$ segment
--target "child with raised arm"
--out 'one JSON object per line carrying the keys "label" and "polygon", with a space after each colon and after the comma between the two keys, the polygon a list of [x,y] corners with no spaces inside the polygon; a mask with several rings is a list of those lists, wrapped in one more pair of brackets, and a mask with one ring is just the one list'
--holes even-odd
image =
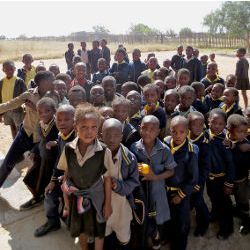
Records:
{"label": "child with raised arm", "polygon": [[95,250],[103,250],[103,239],[105,235],[105,231],[106,221],[112,213],[111,202],[111,180],[109,176],[104,176],[107,167],[112,160],[111,153],[97,138],[98,130],[100,123],[100,113],[91,105],[84,104],[77,107],[75,114],[75,126],[78,137],[70,143],[66,144],[58,163],[58,169],[65,170],[64,178],[64,182],[62,186],[63,190],[69,195],[69,207],[64,208],[68,213],[67,222],[71,235],[75,237],[79,236],[80,242],[82,249],[88,249],[87,242],[87,237],[95,237]]}

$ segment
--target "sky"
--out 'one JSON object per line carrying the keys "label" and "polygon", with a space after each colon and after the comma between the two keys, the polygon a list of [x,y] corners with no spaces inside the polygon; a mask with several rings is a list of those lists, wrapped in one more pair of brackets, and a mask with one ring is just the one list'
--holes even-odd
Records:
{"label": "sky", "polygon": [[0,1],[0,8],[1,12],[0,17],[0,35],[4,35],[10,38],[19,36],[21,34],[28,36],[44,36],[51,35],[55,36],[62,35],[67,35],[73,32],[82,31],[92,31],[93,25],[104,25],[111,33],[118,34],[123,34],[128,32],[129,28],[132,24],[143,23],[151,27],[164,31],[171,29],[177,32],[184,27],[190,27],[193,31],[200,32],[208,30],[202,25],[203,17],[212,11],[220,7],[222,2],[218,1],[202,2],[187,1],[183,2],[179,1],[172,2],[142,1],[118,1],[113,2],[107,1],[76,2],[62,1],[51,2],[31,1],[27,2],[21,1],[15,2],[11,1]]}

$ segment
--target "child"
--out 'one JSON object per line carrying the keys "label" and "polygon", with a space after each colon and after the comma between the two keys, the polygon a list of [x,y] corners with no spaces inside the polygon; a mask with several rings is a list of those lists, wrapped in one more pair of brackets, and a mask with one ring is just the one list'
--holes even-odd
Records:
{"label": "child", "polygon": [[[75,55],[72,60],[72,67],[68,70],[67,70],[66,74],[67,74],[73,79],[75,75],[74,74],[74,68],[77,63],[82,62],[81,57],[77,55]],[[87,74],[87,70],[86,72],[86,76],[89,76]],[[87,77],[85,78],[89,79]]]}
{"label": "child", "polygon": [[220,83],[224,85],[224,79],[223,79],[219,76],[217,72],[218,72],[218,67],[216,63],[209,63],[207,66],[207,72],[206,76],[202,79],[201,78],[201,83],[203,83],[205,87],[207,93],[211,92],[211,91],[213,84],[218,83]]}
{"label": "child", "polygon": [[110,60],[111,62],[110,50],[107,46],[107,41],[106,39],[102,39],[100,43],[101,49],[101,58],[104,58],[106,61],[106,67],[109,68],[110,68]]}
{"label": "child", "polygon": [[114,117],[115,118],[121,122],[123,126],[123,133],[122,144],[127,147],[130,148],[131,144],[140,139],[140,137],[138,131],[128,122],[129,114],[129,110],[130,102],[126,99],[124,97],[120,97],[118,98],[112,102],[112,106]]}
{"label": "child", "polygon": [[0,187],[2,186],[5,180],[8,176],[16,164],[23,159],[23,153],[32,149],[35,143],[39,142],[38,127],[38,117],[36,109],[36,102],[44,96],[47,91],[53,91],[54,86],[53,84],[54,78],[55,80],[54,74],[48,71],[44,71],[42,72],[38,72],[35,77],[34,80],[38,87],[25,92],[13,99],[7,102],[0,105],[0,114],[7,112],[7,111],[19,108],[21,105],[25,104],[26,108],[26,112],[24,118],[23,123],[20,127],[18,132],[1,166],[0,171]]}
{"label": "child", "polygon": [[65,53],[65,58],[67,66],[68,71],[69,70],[72,69],[73,65],[72,60],[73,62],[73,58],[75,55],[74,51],[74,47],[73,43],[68,43],[68,49]]}
{"label": "child", "polygon": [[136,83],[134,82],[128,81],[130,82],[126,82],[122,85],[121,90],[121,95],[126,98],[126,97],[128,93],[129,92],[135,90],[133,91],[138,91],[138,87]]}
{"label": "child", "polygon": [[39,118],[39,125],[40,141],[31,151],[32,157],[34,161],[33,165],[28,171],[26,175],[23,180],[25,184],[31,192],[33,196],[29,201],[20,206],[20,210],[25,210],[30,209],[36,206],[40,203],[43,198],[45,187],[49,184],[53,171],[54,166],[57,158],[58,152],[57,148],[53,148],[47,149],[46,145],[48,142],[56,140],[58,137],[58,131],[55,122],[56,104],[52,98],[44,97],[38,101],[37,105],[37,110]]}
{"label": "child", "polygon": [[143,107],[145,105],[146,105],[143,94],[143,89],[147,84],[151,83],[151,81],[149,77],[145,75],[142,75],[138,77],[137,84],[139,87],[139,92],[141,95],[141,99]]}
{"label": "child", "polygon": [[203,55],[200,57],[201,65],[201,79],[202,79],[206,76],[207,70],[208,61],[208,57],[207,55]]}
{"label": "child", "polygon": [[87,79],[90,80],[90,72],[89,57],[88,59],[89,55],[89,52],[86,47],[87,47],[87,46],[86,42],[83,41],[79,44],[81,45],[81,49],[79,49],[77,50],[77,54],[81,57],[81,61],[86,64],[87,70]]}
{"label": "child", "polygon": [[243,115],[241,108],[239,107],[237,102],[238,100],[238,90],[235,88],[226,88],[223,93],[222,100],[223,98],[223,102],[219,106],[226,114],[227,119],[230,115],[234,114],[238,114]]}
{"label": "child", "polygon": [[69,104],[69,102],[67,98],[66,99],[67,92],[67,88],[65,82],[61,80],[56,80],[53,82],[55,91],[57,91],[59,95],[60,99],[59,101],[59,105],[68,104]]}
{"label": "child", "polygon": [[122,126],[121,122],[113,118],[110,118],[103,123],[102,130],[102,137],[103,141],[111,152],[113,161],[108,167],[108,172],[112,179],[112,199],[111,197],[112,214],[107,221],[106,227],[106,231],[105,235],[108,236],[105,240],[108,244],[106,249],[116,249],[114,243],[108,242],[108,238],[111,238],[111,233],[115,232],[117,240],[119,241],[120,249],[128,249],[130,240],[131,233],[130,229],[130,225],[132,218],[132,212],[131,205],[133,205],[133,196],[132,191],[140,184],[139,180],[139,176],[136,157],[125,147],[121,144],[122,136],[123,138],[122,130]]}
{"label": "child", "polygon": [[226,88],[231,87],[235,87],[236,85],[237,79],[235,75],[231,74],[230,74],[226,76],[225,86]]}
{"label": "child", "polygon": [[105,107],[101,107],[99,110],[100,113],[103,118],[104,116],[105,121],[106,120],[110,118],[113,118],[113,109],[110,107],[103,106]]}
{"label": "child", "polygon": [[171,68],[171,60],[169,59],[165,59],[163,62],[163,67],[165,67],[168,71],[168,76],[174,76],[175,74],[174,70]]}
{"label": "child", "polygon": [[170,214],[168,201],[165,190],[165,180],[173,176],[176,164],[168,147],[165,145],[157,138],[160,132],[159,119],[152,115],[147,115],[142,120],[140,132],[142,139],[138,141],[131,146],[131,150],[135,155],[139,163],[144,163],[149,165],[149,173],[147,174],[139,173],[143,176],[142,181],[147,202],[146,207],[148,213],[149,225],[148,223],[147,233],[152,239],[153,249],[160,249],[160,234],[163,228],[163,224],[170,219]]}
{"label": "child", "polygon": [[204,99],[204,104],[206,108],[206,112],[208,112],[215,108],[218,108],[222,102],[222,97],[224,89],[225,88],[223,84],[217,83],[216,83],[212,86],[211,93],[207,94]]}
{"label": "child", "polygon": [[247,91],[245,91],[250,89],[249,77],[248,75],[249,65],[248,61],[245,56],[246,54],[246,49],[244,48],[239,48],[236,53],[236,57],[239,59],[236,64],[236,72],[235,74],[237,78],[236,88],[241,91],[244,103],[245,109],[248,105],[248,102]]}
{"label": "child", "polygon": [[174,111],[176,107],[179,103],[179,95],[177,91],[178,90],[172,89],[165,91],[164,101],[166,120],[166,125],[164,133],[164,137],[170,135],[170,127],[171,119],[178,114]]}
{"label": "child", "polygon": [[99,58],[97,64],[98,68],[98,72],[94,73],[93,75],[92,82],[95,84],[100,84],[102,83],[102,79],[109,74],[107,70],[107,63],[105,59],[103,58]]}
{"label": "child", "polygon": [[210,62],[216,63],[215,58],[215,53],[211,53],[210,52],[209,57]]}
{"label": "child", "polygon": [[104,91],[103,87],[99,85],[96,85],[92,87],[90,91],[90,101],[93,105],[93,106],[97,107],[101,107],[104,106]]}
{"label": "child", "polygon": [[157,58],[153,57],[150,57],[147,64],[148,68],[148,69],[142,72],[141,74],[144,75],[148,76],[151,81],[152,84],[154,80],[153,78],[154,72],[157,68],[158,62]]}
{"label": "child", "polygon": [[[76,110],[75,115],[75,127],[78,135],[75,140],[65,145],[64,149],[58,163],[58,169],[64,170],[64,187],[79,189],[68,196],[69,204],[67,222],[72,237],[79,237],[80,243],[83,250],[88,249],[87,244],[87,237],[95,237],[95,249],[99,250],[103,249],[103,240],[105,233],[105,220],[107,220],[112,213],[111,202],[111,181],[108,176],[104,176],[104,183],[103,180],[103,176],[112,159],[110,151],[102,144],[97,140],[98,129],[100,122],[100,114],[92,105],[79,105]],[[77,202],[80,200],[84,200],[81,206],[77,207]],[[79,210],[86,209],[83,211]]]}
{"label": "child", "polygon": [[175,109],[176,113],[177,111],[179,115],[184,116],[187,118],[188,114],[194,111],[196,111],[192,105],[193,102],[195,98],[195,90],[190,86],[184,86],[180,88],[179,87],[178,92],[180,100],[180,104],[177,105]]}
{"label": "child", "polygon": [[104,95],[105,99],[104,102],[105,106],[107,106],[111,107],[113,101],[117,99],[120,95],[117,93],[116,92],[116,81],[114,77],[110,76],[107,76],[103,78],[102,82],[102,86],[104,90]]}
{"label": "child", "polygon": [[58,65],[56,64],[51,64],[49,67],[49,71],[53,73],[54,73],[55,77],[60,73],[60,70]]}
{"label": "child", "polygon": [[71,83],[72,79],[71,78],[68,74],[64,73],[60,73],[56,76],[56,80],[60,80],[64,81],[66,85],[67,93],[68,93],[71,87]]}
{"label": "child", "polygon": [[247,107],[244,111],[244,117],[247,119],[248,123],[248,129],[247,138],[250,142],[250,107]]}
{"label": "child", "polygon": [[157,117],[159,119],[160,123],[160,128],[161,130],[165,128],[166,124],[166,119],[165,114],[163,109],[160,105],[158,101],[159,97],[159,91],[158,86],[157,86],[154,84],[147,84],[143,89],[143,93],[145,100],[146,104],[142,112],[143,115],[153,115]]}
{"label": "child", "polygon": [[[64,172],[56,168],[56,163],[53,169],[53,173],[49,183],[45,189],[45,196],[44,203],[45,213],[47,218],[47,222],[35,230],[34,237],[40,237],[52,231],[60,229],[61,225],[59,211],[59,207],[60,203],[59,200],[62,196],[62,192],[60,186],[60,177],[63,176]],[[61,105],[57,110],[55,119],[57,128],[59,130],[58,139],[47,143],[46,146],[47,149],[51,149],[53,147],[58,147],[58,157],[60,157],[66,143],[70,142],[75,139],[74,122],[74,115],[75,109],[70,105],[65,105]]]}
{"label": "child", "polygon": [[159,80],[165,81],[164,80],[169,74],[169,70],[167,68],[163,67],[160,68],[155,70],[153,75],[153,79],[154,81]]}
{"label": "child", "polygon": [[183,69],[185,68],[181,69],[177,72],[176,81],[176,88],[178,89],[183,86],[189,85],[190,81],[190,73],[188,69]]}
{"label": "child", "polygon": [[116,80],[117,88],[117,92],[120,93],[121,93],[121,87],[123,84],[124,83],[128,81],[129,74],[130,68],[128,63],[124,60],[126,53],[123,49],[118,49],[116,52],[116,58],[117,62],[113,63],[113,64],[109,71],[109,74],[113,76]]}
{"label": "child", "polygon": [[25,83],[28,88],[29,81],[33,79],[35,79],[34,78],[36,74],[36,70],[34,66],[32,65],[33,59],[32,55],[30,54],[24,54],[23,57],[22,61],[24,65],[23,68],[19,69],[18,69],[17,73],[17,77],[19,77],[24,80]]}
{"label": "child", "polygon": [[79,85],[85,89],[86,93],[87,100],[89,101],[90,95],[90,89],[92,88],[93,84],[93,83],[88,80],[87,81],[86,74],[86,64],[80,62],[76,64],[75,64],[74,68],[74,72],[75,78],[72,80],[71,85],[72,87],[76,85]]}
{"label": "child", "polygon": [[209,115],[209,140],[211,152],[211,167],[208,180],[207,181],[207,192],[212,204],[212,209],[210,213],[210,221],[219,220],[219,230],[217,234],[217,239],[227,239],[233,231],[233,224],[232,203],[230,197],[231,192],[232,194],[235,172],[235,166],[233,162],[232,153],[231,149],[226,147],[223,143],[225,136],[224,130],[226,123],[226,115],[224,111],[220,109],[213,109]]}
{"label": "child", "polygon": [[173,89],[177,88],[176,87],[176,78],[172,76],[167,76],[164,81],[165,87],[166,85],[166,90]]}
{"label": "child", "polygon": [[165,90],[166,90],[164,82],[161,80],[157,80],[153,83],[158,86],[159,92],[159,97],[158,99],[161,107],[164,107],[163,101],[164,97]]}
{"label": "child", "polygon": [[200,112],[194,111],[188,115],[189,128],[190,132],[189,135],[189,139],[193,144],[197,145],[199,150],[198,155],[198,165],[199,171],[198,184],[194,187],[194,191],[191,195],[191,206],[195,208],[196,214],[196,227],[194,232],[194,236],[203,236],[206,232],[209,225],[209,212],[203,196],[205,184],[207,178],[210,171],[210,146],[208,142],[208,134],[204,132],[205,120],[204,116]]}
{"label": "child", "polygon": [[206,106],[205,106],[203,102],[204,100],[205,92],[205,88],[203,84],[199,82],[193,82],[191,85],[191,87],[193,87],[195,91],[195,99],[192,105],[194,108],[196,110],[204,114],[207,112]]}
{"label": "child", "polygon": [[87,101],[85,89],[78,85],[73,87],[69,90],[68,97],[70,105],[71,105],[75,108],[80,104],[86,103]]}
{"label": "child", "polygon": [[193,51],[193,57],[197,59],[198,59],[199,55],[199,50],[196,48],[194,48]]}
{"label": "child", "polygon": [[174,157],[174,161],[178,164],[175,168],[175,175],[166,181],[167,187],[167,192],[170,203],[171,220],[168,226],[169,237],[173,249],[186,249],[188,237],[190,226],[190,196],[193,191],[195,186],[198,182],[198,162],[197,155],[194,151],[195,145],[191,144],[187,138],[188,132],[188,122],[186,118],[182,116],[176,116],[171,120],[170,129],[171,133],[171,137],[167,137],[165,141],[170,149]]}
{"label": "child", "polygon": [[249,205],[248,197],[249,192],[248,179],[249,164],[250,158],[249,152],[243,152],[239,145],[246,144],[250,145],[249,141],[246,138],[247,134],[248,124],[247,119],[237,114],[233,114],[228,118],[227,123],[227,128],[229,133],[228,136],[229,140],[231,140],[232,144],[232,150],[233,160],[236,167],[235,170],[234,193],[236,204],[236,209],[239,216],[241,220],[240,232],[243,234],[248,234],[250,230]]}
{"label": "child", "polygon": [[141,74],[142,72],[146,70],[146,65],[140,59],[141,55],[141,51],[138,49],[134,49],[132,53],[133,61],[129,63],[130,68],[130,72],[129,79],[130,81],[137,82],[138,78]]}
{"label": "child", "polygon": [[101,58],[101,49],[99,47],[99,41],[96,40],[92,42],[92,50],[89,51],[89,57],[90,71],[92,74],[96,73],[98,70],[97,63],[99,58]]}
{"label": "child", "polygon": [[171,66],[173,70],[177,73],[179,69],[183,68],[184,60],[184,55],[182,54],[183,52],[183,46],[181,45],[180,44],[177,48],[177,54],[172,57],[171,62]]}
{"label": "child", "polygon": [[[5,74],[7,76],[0,80],[0,103],[5,103],[9,101],[18,96],[27,90],[26,86],[24,82],[21,78],[17,77],[14,76],[15,68],[14,62],[7,60],[9,61],[4,61],[2,65],[3,67],[3,71]],[[20,106],[19,108],[5,112],[3,115],[5,125],[10,125],[12,136],[13,140],[14,139],[17,133],[19,127],[23,120],[23,114],[24,116],[23,110]]]}
{"label": "child", "polygon": [[133,90],[127,94],[126,99],[130,101],[129,110],[129,123],[138,131],[139,131],[139,127],[141,123],[141,121],[143,117],[141,113],[141,96],[137,91]]}

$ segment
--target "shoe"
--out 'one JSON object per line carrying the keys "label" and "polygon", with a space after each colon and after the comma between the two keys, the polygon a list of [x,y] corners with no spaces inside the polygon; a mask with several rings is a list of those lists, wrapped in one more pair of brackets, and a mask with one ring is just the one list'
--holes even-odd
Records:
{"label": "shoe", "polygon": [[42,198],[33,198],[31,199],[25,203],[20,206],[20,211],[28,210],[33,208],[39,205],[40,205],[41,201],[42,203]]}
{"label": "shoe", "polygon": [[159,235],[159,233],[157,233],[156,237],[153,237],[152,240],[152,249],[156,250],[161,248],[161,241]]}
{"label": "shoe", "polygon": [[245,235],[249,234],[250,230],[250,228],[246,225],[241,225],[240,228],[239,232],[243,235]]}
{"label": "shoe", "polygon": [[35,230],[34,235],[35,237],[39,237],[43,236],[52,231],[56,231],[60,229],[61,227],[60,223],[58,224],[54,224],[47,222],[45,224]]}

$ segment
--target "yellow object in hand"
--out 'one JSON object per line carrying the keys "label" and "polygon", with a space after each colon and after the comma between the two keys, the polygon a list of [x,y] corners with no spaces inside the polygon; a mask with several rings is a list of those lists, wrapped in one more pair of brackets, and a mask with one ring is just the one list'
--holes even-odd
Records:
{"label": "yellow object in hand", "polygon": [[144,163],[138,163],[138,169],[141,174],[145,175],[149,174],[150,168],[150,166],[148,164]]}

